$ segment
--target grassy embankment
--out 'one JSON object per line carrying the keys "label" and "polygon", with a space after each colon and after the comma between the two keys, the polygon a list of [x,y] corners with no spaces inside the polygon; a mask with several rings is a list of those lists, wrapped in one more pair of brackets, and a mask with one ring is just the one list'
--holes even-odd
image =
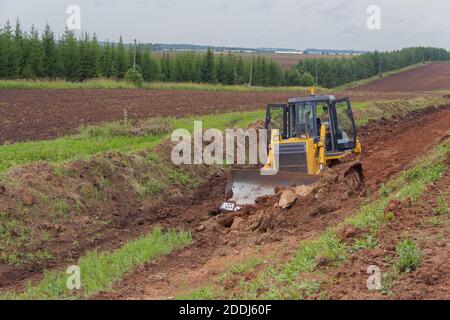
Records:
{"label": "grassy embankment", "polygon": [[[253,257],[248,260],[237,265],[232,265],[228,271],[218,276],[216,281],[204,287],[178,297],[182,299],[302,299],[312,296],[326,298],[326,291],[320,290],[334,281],[326,276],[326,269],[335,268],[345,261],[353,254],[363,249],[378,247],[377,231],[385,224],[396,218],[392,212],[385,213],[388,205],[392,200],[404,201],[410,198],[413,203],[418,201],[426,186],[440,179],[447,169],[445,162],[446,157],[450,149],[450,138],[430,152],[411,168],[405,171],[398,177],[385,184],[379,192],[379,197],[373,199],[361,207],[357,213],[336,226],[330,227],[320,236],[313,239],[302,241],[298,249],[289,262],[282,264],[273,264],[269,263],[250,281],[245,281],[245,275],[251,272],[257,272],[256,267],[261,268],[262,260],[257,257]],[[391,262],[389,271],[384,273],[382,293],[389,294],[393,283],[420,266],[422,253],[420,249],[413,239],[412,234],[407,234],[406,229],[404,234],[397,244],[396,251],[396,257]],[[338,237],[338,232],[347,226],[352,226],[362,230],[368,230],[353,240],[351,244],[346,243]],[[224,290],[222,285],[229,277],[235,277],[236,288],[231,291]],[[321,266],[318,261],[318,256],[329,262],[326,267]]]}
{"label": "grassy embankment", "polygon": [[[134,85],[123,80],[103,79],[95,79],[82,82],[70,82],[62,80],[0,80],[0,90],[15,89],[97,89],[137,89]],[[197,91],[220,92],[239,92],[243,93],[248,92],[298,92],[307,91],[308,88],[295,86],[277,87],[268,87],[241,85],[202,84],[200,83],[177,83],[155,82],[149,83],[145,82],[141,89],[156,90],[190,90]]]}
{"label": "grassy embankment", "polygon": [[137,266],[167,254],[174,250],[189,245],[192,241],[191,235],[187,232],[177,232],[173,231],[163,232],[160,228],[156,228],[153,232],[136,240],[130,241],[118,250],[105,252],[100,253],[96,251],[89,252],[79,259],[78,264],[80,270],[81,290],[69,290],[67,284],[70,274],[62,271],[51,271],[46,273],[43,279],[36,285],[29,284],[27,288],[24,292],[11,292],[0,295],[0,299],[72,299],[87,298],[101,291],[107,290],[115,281],[120,280],[122,276],[131,271]]}

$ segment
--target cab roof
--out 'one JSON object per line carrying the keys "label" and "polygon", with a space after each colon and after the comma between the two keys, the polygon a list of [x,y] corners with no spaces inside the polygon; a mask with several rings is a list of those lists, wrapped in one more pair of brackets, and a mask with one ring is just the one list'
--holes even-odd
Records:
{"label": "cab roof", "polygon": [[335,98],[333,95],[327,95],[323,96],[313,96],[298,98],[289,99],[288,102],[290,104],[300,103],[309,102],[325,102],[323,101],[330,102],[336,99]]}

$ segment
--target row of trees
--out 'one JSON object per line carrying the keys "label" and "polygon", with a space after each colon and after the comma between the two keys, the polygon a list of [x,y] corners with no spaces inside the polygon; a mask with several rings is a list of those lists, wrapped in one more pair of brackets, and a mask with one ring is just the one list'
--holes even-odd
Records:
{"label": "row of trees", "polygon": [[205,53],[187,52],[172,54],[167,52],[160,55],[153,55],[147,45],[137,45],[136,50],[136,62],[134,46],[126,46],[120,38],[119,44],[109,43],[99,43],[95,35],[82,34],[81,38],[77,38],[74,33],[67,29],[58,40],[48,24],[41,35],[34,27],[28,32],[22,31],[19,21],[13,28],[8,21],[0,31],[0,79],[15,79],[19,78],[32,79],[36,78],[65,79],[69,81],[81,81],[99,77],[124,79],[126,72],[136,64],[136,68],[142,75],[144,81],[200,82],[205,83],[219,83],[227,85],[250,83],[263,86],[276,86],[285,84],[306,85],[311,83],[300,83],[306,79],[297,74],[287,76],[278,63],[263,56],[256,56],[252,59],[245,59],[241,56],[230,53],[217,55],[211,50]]}
{"label": "row of trees", "polygon": [[374,52],[352,57],[331,59],[329,58],[307,59],[300,61],[295,67],[300,73],[307,72],[317,77],[317,81],[318,85],[329,88],[338,86],[358,80],[369,78],[378,74],[402,68],[411,65],[427,61],[439,61],[450,60],[450,54],[446,49],[433,48],[416,47],[388,52]]}
{"label": "row of trees", "polygon": [[58,39],[47,24],[41,35],[33,26],[28,33],[22,30],[18,20],[14,28],[8,21],[0,30],[0,79],[35,78],[65,79],[69,81],[81,81],[99,77],[123,79],[128,69],[132,68],[136,62],[136,69],[145,81],[216,83],[228,85],[249,83],[261,86],[295,85],[310,86],[317,81],[318,85],[325,87],[333,87],[373,76],[380,72],[390,71],[423,61],[450,60],[450,54],[446,49],[426,48],[412,48],[383,53],[375,52],[352,57],[332,59],[328,58],[308,59],[303,60],[290,70],[283,71],[278,63],[261,55],[248,59],[230,53],[217,55],[211,49],[204,53],[191,52],[152,54],[148,46],[140,45],[136,46],[136,60],[134,46],[126,46],[120,38],[119,44],[109,43],[99,43],[96,36],[85,34],[79,38],[72,32],[68,30]]}

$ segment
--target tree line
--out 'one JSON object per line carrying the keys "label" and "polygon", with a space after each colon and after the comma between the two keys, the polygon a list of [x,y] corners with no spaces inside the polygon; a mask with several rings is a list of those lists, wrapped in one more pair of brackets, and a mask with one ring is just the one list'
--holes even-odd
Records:
{"label": "tree line", "polygon": [[37,78],[64,79],[70,81],[82,81],[98,77],[122,79],[128,70],[135,67],[145,81],[216,83],[227,85],[251,83],[260,86],[277,86],[285,84],[285,73],[277,62],[260,55],[256,56],[251,59],[245,59],[241,56],[230,53],[224,54],[215,54],[211,49],[204,53],[190,52],[170,53],[166,52],[161,55],[153,54],[149,45],[137,45],[136,47],[124,44],[121,37],[118,43],[100,43],[95,35],[85,34],[78,38],[71,30],[66,30],[58,39],[48,24],[41,35],[33,26],[29,32],[22,31],[19,20],[13,28],[8,21],[0,30],[0,79],[33,79]]}
{"label": "tree line", "polygon": [[445,49],[426,47],[413,47],[395,51],[385,52],[375,52],[344,58],[337,58],[333,59],[327,58],[306,59],[299,62],[295,67],[300,73],[307,72],[313,75],[317,80],[319,86],[330,88],[350,83],[359,80],[368,78],[376,75],[406,67],[411,65],[428,61],[443,61],[450,60],[450,53]]}
{"label": "tree line", "polygon": [[380,72],[390,71],[423,61],[450,60],[450,54],[446,49],[428,48],[410,48],[389,52],[374,52],[352,57],[331,59],[327,58],[305,59],[289,70],[282,70],[279,63],[262,55],[257,55],[247,59],[233,53],[217,54],[209,49],[206,53],[193,52],[163,53],[159,55],[152,53],[149,45],[130,46],[124,44],[121,37],[118,43],[99,42],[95,34],[91,35],[85,33],[78,38],[72,31],[67,30],[58,38],[48,24],[41,34],[33,27],[28,31],[23,31],[18,20],[14,27],[8,22],[0,29],[0,79],[34,79],[38,78],[63,79],[70,81],[81,81],[100,77],[116,79],[123,79],[128,71],[135,67],[145,81],[216,83],[227,85],[251,84],[258,86],[270,86],[293,85],[310,86],[316,84],[325,87],[333,87],[373,76]]}

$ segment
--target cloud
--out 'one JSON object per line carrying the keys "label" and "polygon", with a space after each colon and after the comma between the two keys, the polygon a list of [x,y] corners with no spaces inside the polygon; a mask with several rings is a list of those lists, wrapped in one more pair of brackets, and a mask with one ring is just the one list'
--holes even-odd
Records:
{"label": "cloud", "polygon": [[[208,45],[230,45],[250,47],[291,47],[302,49],[309,47],[326,47],[340,49],[350,48],[359,49],[394,49],[407,45],[431,44],[449,48],[450,20],[446,15],[450,10],[450,1],[446,0],[333,0],[188,0],[75,0],[82,10],[83,30],[97,33],[99,39],[117,40],[121,33],[125,39],[138,39],[142,42],[163,42],[167,43],[192,42]],[[65,8],[74,1],[39,0],[39,5],[30,6],[29,0],[0,0],[0,23],[20,17],[23,26],[28,29],[34,24],[41,31],[48,21],[58,35],[63,31],[67,17]],[[382,10],[382,31],[370,32],[366,27],[367,14],[365,9],[372,4],[378,4]]]}

